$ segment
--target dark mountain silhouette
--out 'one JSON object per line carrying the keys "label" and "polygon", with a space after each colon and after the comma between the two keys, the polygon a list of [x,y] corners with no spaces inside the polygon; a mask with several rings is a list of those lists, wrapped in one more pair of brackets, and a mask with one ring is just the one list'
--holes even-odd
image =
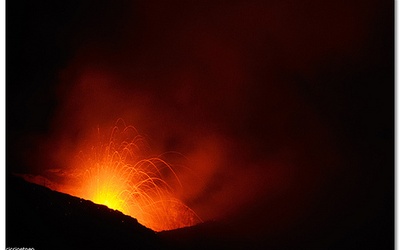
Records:
{"label": "dark mountain silhouette", "polygon": [[161,243],[153,231],[139,224],[137,220],[105,206],[65,194],[53,191],[45,187],[27,182],[17,177],[9,176],[7,180],[6,209],[6,247],[33,247],[37,249],[152,249],[162,249]]}
{"label": "dark mountain silhouette", "polygon": [[54,191],[39,185],[30,183],[16,176],[7,176],[6,191],[6,247],[23,247],[39,249],[199,249],[341,249],[393,249],[392,236],[388,230],[378,230],[386,220],[373,220],[369,225],[355,229],[346,234],[338,233],[334,225],[317,225],[311,220],[300,228],[292,228],[285,231],[276,231],[266,230],[257,234],[246,232],[246,220],[235,218],[225,220],[206,222],[195,226],[157,233],[139,224],[137,220],[120,212],[89,201]]}

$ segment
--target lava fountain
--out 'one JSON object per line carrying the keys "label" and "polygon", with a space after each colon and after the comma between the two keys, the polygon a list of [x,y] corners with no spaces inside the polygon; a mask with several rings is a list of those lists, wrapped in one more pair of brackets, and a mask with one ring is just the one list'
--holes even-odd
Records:
{"label": "lava fountain", "polygon": [[65,192],[94,202],[122,212],[135,218],[142,224],[156,231],[169,230],[193,225],[202,222],[195,212],[174,196],[174,190],[170,184],[171,180],[181,186],[178,176],[171,165],[159,157],[147,158],[145,157],[148,146],[144,138],[138,134],[137,130],[132,126],[127,126],[120,119],[112,129],[109,137],[102,136],[100,129],[97,129],[97,138],[93,144],[80,151],[77,157],[72,170],[75,182]]}

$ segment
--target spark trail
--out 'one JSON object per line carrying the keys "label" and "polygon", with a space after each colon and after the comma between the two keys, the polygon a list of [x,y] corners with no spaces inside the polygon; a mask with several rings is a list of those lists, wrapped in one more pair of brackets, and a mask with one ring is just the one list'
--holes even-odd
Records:
{"label": "spark trail", "polygon": [[147,143],[138,133],[134,127],[125,125],[120,119],[112,130],[108,139],[103,139],[98,128],[97,138],[93,144],[80,152],[73,170],[76,182],[73,188],[68,190],[71,194],[120,211],[137,219],[140,223],[156,231],[169,230],[193,225],[202,222],[195,212],[174,196],[173,189],[167,180],[173,179],[180,185],[179,179],[173,168],[165,161],[159,157],[146,158]]}

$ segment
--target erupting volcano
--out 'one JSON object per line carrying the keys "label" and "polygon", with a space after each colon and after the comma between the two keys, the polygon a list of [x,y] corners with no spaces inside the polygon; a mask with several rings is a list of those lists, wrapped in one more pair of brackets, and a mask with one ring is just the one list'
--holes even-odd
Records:
{"label": "erupting volcano", "polygon": [[202,221],[196,213],[174,196],[174,189],[167,180],[174,180],[178,186],[182,186],[172,166],[160,157],[145,157],[148,146],[144,138],[138,134],[137,130],[132,126],[127,126],[120,118],[109,134],[103,135],[101,129],[97,129],[92,139],[86,140],[86,145],[79,152],[72,162],[67,175],[66,185],[62,185],[56,189],[61,192],[68,193],[75,196],[80,197],[122,212],[135,218],[142,224],[156,231],[168,230],[195,225]]}
{"label": "erupting volcano", "polygon": [[170,0],[138,1],[38,1],[19,0],[7,2],[6,105],[6,216],[7,248],[22,247],[40,249],[300,249],[393,249],[394,163],[394,21],[393,1],[242,0],[228,1],[176,1]]}

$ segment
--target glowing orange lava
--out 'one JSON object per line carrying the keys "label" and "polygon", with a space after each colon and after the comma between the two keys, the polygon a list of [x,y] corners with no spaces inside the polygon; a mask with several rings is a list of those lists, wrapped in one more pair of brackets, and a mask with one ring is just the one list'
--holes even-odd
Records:
{"label": "glowing orange lava", "polygon": [[95,144],[80,152],[73,171],[77,181],[68,192],[74,195],[94,202],[122,212],[135,218],[142,224],[156,231],[167,230],[194,225],[202,220],[193,211],[173,195],[173,189],[166,180],[174,179],[179,184],[179,180],[171,166],[160,158],[144,158],[146,143],[133,127],[117,125],[113,128],[109,138],[102,139],[98,129],[98,140]]}

